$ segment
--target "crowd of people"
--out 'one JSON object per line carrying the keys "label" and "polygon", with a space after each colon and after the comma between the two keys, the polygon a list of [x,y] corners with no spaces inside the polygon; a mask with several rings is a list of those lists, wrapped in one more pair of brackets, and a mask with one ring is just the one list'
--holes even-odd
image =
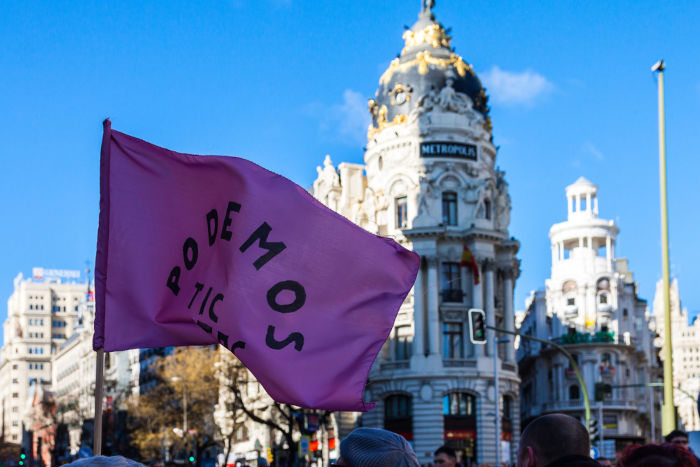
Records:
{"label": "crowd of people", "polygon": [[[591,458],[589,432],[576,418],[562,414],[548,414],[535,419],[524,428],[518,446],[516,467],[595,467],[606,466],[629,467],[700,467],[700,460],[689,448],[688,434],[677,429],[667,435],[663,444],[629,445],[617,459]],[[340,444],[340,458],[331,466],[358,467],[422,467],[409,442],[400,435],[383,429],[362,427],[352,431]],[[142,465],[122,457],[94,457],[73,462],[70,467],[96,466],[113,467],[137,467]],[[442,446],[435,451],[433,461],[430,465],[434,467],[466,467],[458,461],[455,450],[447,446]],[[483,463],[481,467],[498,467]]]}

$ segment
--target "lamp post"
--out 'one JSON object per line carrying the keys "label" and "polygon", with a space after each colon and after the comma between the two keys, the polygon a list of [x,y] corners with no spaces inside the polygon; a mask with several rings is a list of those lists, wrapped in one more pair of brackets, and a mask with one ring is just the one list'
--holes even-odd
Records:
{"label": "lamp post", "polygon": [[186,382],[182,377],[174,376],[170,378],[172,382],[182,381],[183,385],[183,424],[182,435],[185,447],[185,452],[189,459],[188,445],[188,440],[187,411],[187,387]]}
{"label": "lamp post", "polygon": [[659,129],[659,167],[661,210],[661,236],[662,258],[663,292],[664,320],[664,358],[663,367],[664,389],[664,399],[662,409],[662,434],[666,435],[676,428],[676,423],[673,392],[673,366],[670,297],[670,283],[668,217],[666,169],[665,132],[664,99],[664,88],[663,81],[665,65],[664,61],[660,60],[652,66],[651,71],[658,73],[658,107]]}
{"label": "lamp post", "polygon": [[501,445],[500,441],[501,436],[500,431],[500,409],[499,405],[500,401],[499,388],[499,378],[498,376],[499,372],[498,365],[499,367],[498,356],[498,344],[505,343],[509,343],[511,339],[505,337],[494,340],[493,354],[494,372],[495,415],[496,446],[496,465],[500,466],[500,453]]}

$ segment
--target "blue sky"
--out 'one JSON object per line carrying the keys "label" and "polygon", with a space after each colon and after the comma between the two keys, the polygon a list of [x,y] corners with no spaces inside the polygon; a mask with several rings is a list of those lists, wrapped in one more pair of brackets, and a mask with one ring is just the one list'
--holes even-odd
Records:
{"label": "blue sky", "polygon": [[[0,319],[4,319],[13,279],[18,272],[30,273],[33,266],[83,270],[87,261],[94,261],[99,200],[98,169],[102,119],[110,116],[114,128],[181,152],[237,155],[251,160],[309,187],[326,153],[335,161],[361,162],[367,121],[366,99],[374,95],[381,74],[402,47],[402,29],[416,20],[421,1],[327,1],[269,0],[183,1],[53,1],[3,2],[0,23],[0,196],[2,260],[0,264]],[[520,309],[530,290],[543,287],[550,270],[549,227],[566,216],[564,188],[582,175],[599,185],[600,216],[615,219],[620,227],[617,254],[628,258],[643,297],[651,302],[660,271],[657,105],[656,83],[649,67],[660,58],[667,60],[666,101],[672,275],[678,276],[683,304],[693,312],[700,309],[700,288],[696,287],[700,257],[695,240],[698,230],[700,119],[700,3],[687,1],[584,2],[574,1],[512,2],[476,0],[438,0],[434,11],[441,22],[452,29],[453,46],[478,73],[490,93],[495,142],[500,148],[497,164],[506,171],[513,203],[511,234],[521,241],[522,274],[516,285],[516,308]]]}

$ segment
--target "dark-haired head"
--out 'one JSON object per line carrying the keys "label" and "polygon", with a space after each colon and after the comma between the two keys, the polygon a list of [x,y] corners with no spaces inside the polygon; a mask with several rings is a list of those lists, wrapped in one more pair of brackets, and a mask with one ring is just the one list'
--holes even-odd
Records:
{"label": "dark-haired head", "polygon": [[623,467],[698,467],[697,461],[690,451],[680,446],[668,443],[663,444],[631,445],[624,450],[619,462],[619,465]]}
{"label": "dark-haired head", "polygon": [[584,456],[588,457],[590,453],[590,442],[588,432],[584,426],[576,419],[570,416],[562,414],[550,414],[539,417],[528,424],[521,436],[518,453],[518,465],[528,466],[533,465],[545,465],[563,457],[574,455]]}

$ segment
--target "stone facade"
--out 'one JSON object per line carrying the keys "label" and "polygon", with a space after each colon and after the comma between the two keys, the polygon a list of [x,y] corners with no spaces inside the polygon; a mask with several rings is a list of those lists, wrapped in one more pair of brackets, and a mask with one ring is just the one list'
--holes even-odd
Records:
{"label": "stone facade", "polygon": [[[23,441],[23,426],[24,408],[29,397],[29,388],[32,381],[50,383],[52,374],[51,359],[63,342],[71,335],[78,316],[78,307],[86,292],[86,284],[73,279],[57,277],[43,277],[25,278],[20,274],[14,279],[14,290],[8,301],[7,318],[3,325],[4,337],[4,344],[0,353],[0,407],[4,441],[19,444]],[[71,271],[73,277],[79,273]]]}
{"label": "stone facade", "polygon": [[[681,424],[686,431],[700,431],[700,417],[698,412],[700,408],[697,404],[697,400],[700,395],[700,319],[696,318],[689,325],[687,308],[682,310],[677,280],[674,280],[670,288],[673,363],[674,401]],[[659,355],[662,360],[664,359],[663,349],[665,332],[663,312],[663,288],[662,281],[658,281],[653,306],[653,312],[656,324],[656,330],[658,335],[657,344],[660,350]]]}
{"label": "stone facade", "polygon": [[[512,342],[496,345],[492,335],[487,345],[473,345],[469,339],[467,313],[470,308],[485,309],[488,325],[514,330],[513,295],[514,282],[519,273],[518,242],[509,235],[510,198],[504,172],[496,167],[497,148],[493,145],[486,96],[472,68],[449,48],[450,37],[426,7],[415,25],[403,35],[407,46],[380,79],[379,90],[369,104],[372,120],[363,164],[340,163],[337,169],[327,155],[312,188],[312,194],[324,204],[375,234],[391,237],[421,255],[421,265],[414,288],[399,311],[392,335],[381,352],[369,376],[366,399],[379,402],[376,408],[362,416],[362,425],[388,428],[404,435],[412,442],[422,464],[432,461],[433,451],[446,442],[456,448],[468,464],[496,461],[496,428],[493,353],[498,352],[500,382],[497,393],[501,400],[502,461],[513,460],[515,445],[509,441],[519,435],[518,404],[519,385]],[[466,246],[473,256],[474,262],[461,261]]]}
{"label": "stone facade", "polygon": [[[567,188],[568,219],[550,228],[552,252],[551,277],[546,280],[544,291],[533,292],[526,303],[526,311],[517,318],[521,333],[561,343],[577,359],[592,406],[592,416],[603,427],[604,451],[609,455],[626,444],[650,439],[653,423],[657,440],[660,432],[660,393],[645,385],[657,380],[659,371],[646,302],[637,296],[637,286],[624,258],[615,258],[615,245],[619,229],[612,220],[598,218],[597,186],[582,177]],[[523,424],[544,413],[563,412],[584,420],[584,402],[577,378],[567,359],[551,347],[523,339],[519,342],[518,359],[521,380],[521,414]],[[597,383],[610,384],[612,391],[605,394],[603,402],[594,402]],[[632,387],[616,387],[623,385],[636,385]]]}

